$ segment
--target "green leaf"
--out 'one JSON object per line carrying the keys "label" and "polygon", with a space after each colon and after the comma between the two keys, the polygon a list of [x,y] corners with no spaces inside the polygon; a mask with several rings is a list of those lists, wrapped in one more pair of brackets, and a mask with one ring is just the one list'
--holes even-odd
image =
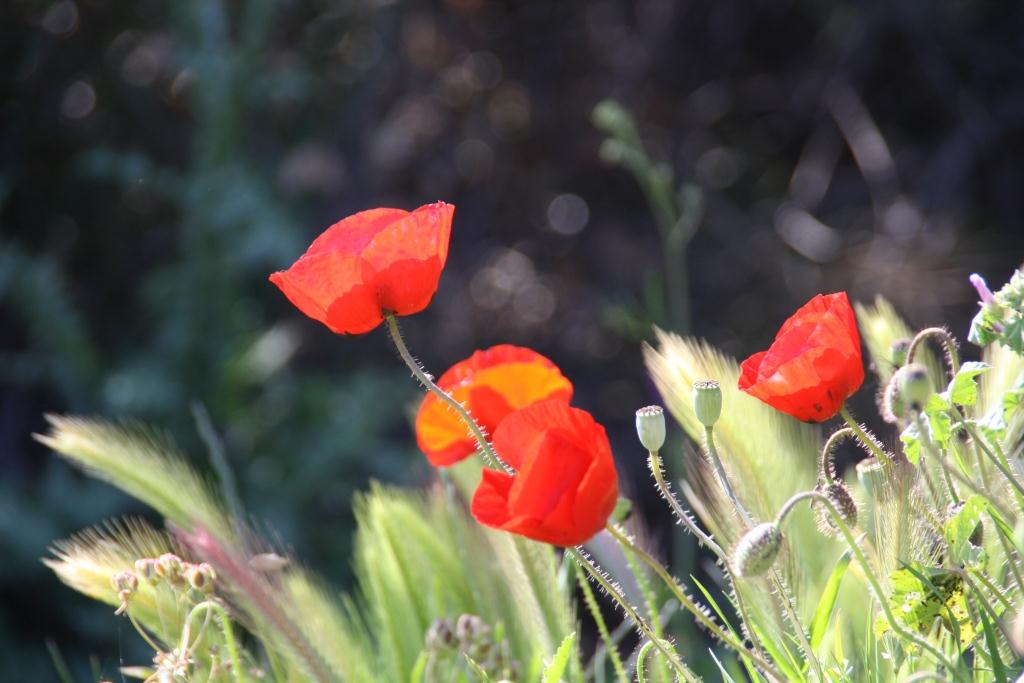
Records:
{"label": "green leaf", "polygon": [[964,502],[957,513],[950,517],[943,526],[943,533],[949,544],[952,557],[960,564],[971,565],[982,561],[984,554],[984,550],[971,540],[981,523],[981,516],[989,507],[986,499],[979,495],[973,495]]}
{"label": "green leaf", "polygon": [[931,440],[944,448],[948,442],[952,433],[949,410],[951,406],[942,394],[931,394],[925,407],[924,421],[928,429]]}
{"label": "green leaf", "polygon": [[812,651],[816,652],[827,630],[837,599],[842,580],[851,561],[852,553],[848,550],[839,557],[827,582],[819,600],[818,606],[812,621],[810,642]]}
{"label": "green leaf", "polygon": [[950,400],[957,405],[974,405],[978,398],[976,377],[992,368],[989,364],[982,362],[965,362],[950,382],[947,390]]}
{"label": "green leaf", "polygon": [[911,424],[900,434],[900,439],[904,446],[904,453],[910,462],[916,466],[919,460],[921,447],[920,438],[920,433],[915,424]]}
{"label": "green leaf", "polygon": [[550,664],[544,669],[542,683],[558,683],[561,679],[562,675],[567,667],[575,644],[575,631],[564,638],[562,642],[559,646]]}

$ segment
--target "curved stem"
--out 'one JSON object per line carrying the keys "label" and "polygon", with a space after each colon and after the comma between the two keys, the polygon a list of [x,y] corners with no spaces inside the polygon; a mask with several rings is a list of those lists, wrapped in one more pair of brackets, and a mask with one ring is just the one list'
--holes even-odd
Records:
{"label": "curved stem", "polygon": [[675,579],[657,560],[630,539],[620,529],[610,524],[605,527],[615,540],[626,549],[633,552],[658,575],[685,609],[691,613],[696,619],[716,637],[742,655],[748,657],[778,680],[783,680],[782,676],[766,661],[758,654],[745,647],[739,640],[725,631],[702,609],[688,596]]}
{"label": "curved stem", "polygon": [[213,600],[207,600],[195,606],[186,618],[185,626],[182,636],[182,644],[181,649],[183,653],[187,651],[190,626],[193,619],[202,612],[208,613],[213,612],[220,620],[222,634],[231,660],[234,679],[236,683],[243,683],[242,668],[238,650],[229,616],[223,606]]}
{"label": "curved stem", "polygon": [[464,423],[477,444],[484,457],[485,463],[496,468],[500,467],[511,473],[513,469],[502,461],[488,441],[484,432],[461,403],[437,385],[429,374],[425,372],[409,351],[404,342],[397,319],[393,313],[388,312],[385,318],[389,335],[401,358],[412,373],[423,386],[453,410]]}
{"label": "curved stem", "polygon": [[679,675],[689,681],[697,680],[694,675],[679,658],[677,653],[665,645],[664,641],[656,636],[652,628],[630,604],[621,593],[583,553],[577,548],[566,548],[565,552],[573,558],[608,595],[612,597],[624,612],[663,654]]}
{"label": "curved stem", "polygon": [[819,460],[819,478],[826,483],[834,483],[837,479],[837,472],[835,466],[835,449],[842,441],[848,438],[852,438],[856,435],[851,427],[844,427],[833,432],[826,442],[821,452]]}
{"label": "curved stem", "polygon": [[913,363],[916,355],[923,342],[930,337],[938,338],[943,345],[947,360],[949,363],[952,375],[956,375],[960,368],[959,356],[955,339],[950,335],[948,331],[940,327],[933,327],[922,330],[915,336],[910,345],[907,352],[906,364]]}
{"label": "curved stem", "polygon": [[849,528],[832,502],[827,497],[816,491],[806,491],[794,495],[784,506],[776,518],[776,523],[780,525],[788,513],[802,500],[814,499],[822,503],[828,511],[860,565],[891,629],[902,638],[912,642],[932,654],[958,681],[965,681],[962,675],[946,657],[944,653],[918,634],[903,627],[890,608],[881,585]]}
{"label": "curved stem", "polygon": [[892,457],[879,446],[867,433],[864,429],[851,415],[845,405],[840,408],[840,414],[843,418],[849,427],[862,443],[876,458],[879,463],[883,463],[889,466],[895,465]]}
{"label": "curved stem", "polygon": [[641,648],[637,654],[636,665],[637,683],[646,683],[645,663],[646,657],[654,642],[649,639]]}

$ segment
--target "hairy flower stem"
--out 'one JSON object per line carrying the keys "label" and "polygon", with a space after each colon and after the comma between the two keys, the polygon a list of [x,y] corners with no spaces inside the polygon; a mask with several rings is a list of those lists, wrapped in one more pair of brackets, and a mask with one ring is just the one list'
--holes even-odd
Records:
{"label": "hairy flower stem", "polygon": [[387,312],[386,319],[389,335],[403,361],[422,386],[435,395],[454,411],[466,426],[470,434],[475,440],[484,459],[485,463],[495,468],[501,468],[510,473],[513,469],[502,461],[488,441],[483,431],[463,405],[448,393],[437,386],[430,375],[426,373],[409,351],[404,342],[397,319],[393,313]]}
{"label": "hairy flower stem", "polygon": [[606,529],[624,549],[634,553],[658,575],[684,608],[694,616],[696,620],[722,642],[732,648],[742,656],[748,657],[765,671],[778,680],[783,680],[781,674],[757,653],[749,649],[735,637],[722,629],[708,614],[689,597],[676,580],[656,559],[635,543],[622,531],[616,526],[609,524]]}
{"label": "hairy flower stem", "polygon": [[565,553],[572,557],[609,596],[614,600],[628,617],[646,637],[650,639],[664,656],[679,676],[688,681],[693,681],[697,680],[695,676],[681,660],[676,652],[665,644],[665,641],[657,636],[652,628],[622,594],[584,554],[579,548],[565,548]]}
{"label": "hairy flower stem", "polygon": [[834,505],[827,497],[817,491],[806,491],[797,494],[790,498],[779,511],[775,519],[776,525],[781,527],[782,523],[795,506],[803,500],[813,499],[824,505],[861,567],[892,631],[904,639],[912,642],[924,650],[928,651],[955,679],[964,683],[968,683],[962,674],[945,655],[944,653],[925,638],[903,626],[893,612],[886,599],[885,594],[878,579],[851,531]]}
{"label": "hairy flower stem", "polygon": [[[207,600],[195,606],[187,616],[181,642],[180,651],[186,653],[190,647],[189,643],[192,620],[201,613],[206,613],[208,618],[210,613],[216,614],[220,621],[221,629],[232,666],[232,671],[235,683],[243,683],[243,677],[242,668],[238,650],[229,616],[223,606],[214,600]],[[196,640],[201,636],[201,632],[196,636]]]}
{"label": "hairy flower stem", "polygon": [[943,327],[932,327],[920,331],[913,339],[907,351],[906,365],[913,363],[917,353],[925,340],[932,336],[942,343],[952,375],[956,375],[960,368],[960,364],[956,341]]}
{"label": "hairy flower stem", "polygon": [[[812,663],[821,680],[825,680],[825,675],[820,663],[814,654],[788,590],[777,571],[773,569],[770,573],[770,578],[775,587],[782,604],[783,609],[791,623],[808,660]],[[752,528],[754,524],[752,517],[742,504],[731,485],[717,450],[714,440],[713,426],[706,426],[705,431],[706,450],[711,461],[722,489],[733,504],[740,516],[746,528]]]}
{"label": "hairy flower stem", "polygon": [[[813,651],[799,619],[796,609],[791,600],[789,593],[777,571],[773,569],[770,574],[770,578],[775,587],[783,607],[798,637],[808,659],[814,666],[821,680],[825,680],[824,672]],[[755,526],[751,516],[742,504],[731,485],[715,445],[713,427],[705,426],[706,449],[715,471],[721,487],[733,504],[747,529]]]}
{"label": "hairy flower stem", "polygon": [[836,482],[838,478],[835,466],[835,450],[842,441],[855,436],[854,431],[849,427],[845,427],[837,430],[831,434],[822,449],[819,460],[819,483],[830,484]]}
{"label": "hairy flower stem", "polygon": [[850,428],[862,443],[876,458],[880,464],[884,464],[891,467],[895,464],[893,458],[881,448],[878,445],[866,432],[862,426],[852,417],[847,408],[843,405],[840,409],[840,414]]}
{"label": "hairy flower stem", "polygon": [[669,487],[664,477],[661,459],[658,451],[649,451],[648,465],[654,478],[660,494],[669,504],[679,521],[718,557],[725,569],[727,577],[732,585],[735,604],[747,636],[756,647],[762,648],[751,626],[752,622],[749,617],[743,597],[730,567],[728,555],[721,546],[699,527],[688,511],[683,508]]}
{"label": "hairy flower stem", "polygon": [[660,494],[668,503],[679,521],[692,533],[696,536],[701,543],[713,551],[719,558],[725,560],[727,556],[721,546],[699,527],[688,512],[681,505],[669,487],[664,477],[662,462],[659,451],[649,451],[648,465]]}

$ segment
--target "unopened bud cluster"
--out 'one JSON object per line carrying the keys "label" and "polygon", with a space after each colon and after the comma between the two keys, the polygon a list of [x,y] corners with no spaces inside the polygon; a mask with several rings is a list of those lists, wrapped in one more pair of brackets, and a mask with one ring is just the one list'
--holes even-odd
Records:
{"label": "unopened bud cluster", "polygon": [[514,679],[519,667],[518,662],[508,659],[508,644],[504,641],[496,641],[491,627],[478,616],[471,614],[462,614],[453,623],[451,619],[445,618],[436,619],[431,625],[425,635],[425,645],[432,657],[455,655],[461,660],[465,656],[471,659],[493,678],[510,677]]}
{"label": "unopened bud cluster", "polygon": [[127,610],[129,602],[138,590],[141,580],[151,586],[155,586],[162,583],[170,587],[173,592],[187,594],[194,591],[193,598],[200,599],[212,593],[216,579],[216,573],[211,565],[204,563],[194,564],[183,560],[173,553],[166,553],[157,558],[140,558],[134,562],[134,571],[127,570],[112,576],[111,583],[121,603],[116,613],[121,615]]}

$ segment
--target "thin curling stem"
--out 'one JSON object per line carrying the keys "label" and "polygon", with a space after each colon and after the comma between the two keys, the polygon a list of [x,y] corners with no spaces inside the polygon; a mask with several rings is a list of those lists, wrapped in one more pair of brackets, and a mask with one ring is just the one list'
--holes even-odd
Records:
{"label": "thin curling stem", "polygon": [[846,422],[849,427],[859,439],[877,459],[879,463],[883,463],[889,466],[894,465],[893,458],[881,448],[868,435],[858,422],[854,419],[845,406],[844,404],[840,409],[840,414]]}
{"label": "thin curling stem", "polygon": [[945,655],[944,653],[918,634],[903,627],[890,608],[881,585],[849,528],[830,499],[816,491],[804,491],[793,496],[785,503],[776,516],[775,524],[780,526],[791,511],[800,501],[813,499],[823,504],[843,536],[848,546],[860,565],[891,629],[902,638],[912,642],[935,657],[957,681],[968,683],[962,674]]}
{"label": "thin curling stem", "polygon": [[678,654],[666,646],[663,639],[657,637],[653,629],[631,605],[609,580],[603,576],[602,572],[587,559],[579,549],[570,547],[565,550],[590,576],[619,606],[623,611],[637,626],[640,630],[659,650],[680,676],[687,681],[693,681],[697,680],[694,675],[679,658]]}
{"label": "thin curling stem", "polygon": [[855,434],[851,427],[844,427],[834,432],[827,440],[821,452],[819,462],[819,477],[826,483],[833,483],[837,481],[837,472],[835,466],[835,450],[842,441],[848,438],[853,438]]}
{"label": "thin curling stem", "polygon": [[182,637],[181,651],[186,653],[190,627],[194,617],[203,612],[216,614],[220,621],[222,632],[232,665],[232,672],[235,683],[243,683],[242,668],[237,645],[234,635],[229,616],[223,606],[214,600],[207,600],[195,606],[188,615]]}
{"label": "thin curling stem", "polygon": [[916,355],[924,341],[931,337],[938,339],[942,344],[953,376],[960,370],[960,361],[956,341],[945,328],[937,327],[923,329],[915,336],[910,345],[907,352],[906,365],[913,363]]}
{"label": "thin curling stem", "polygon": [[486,464],[512,472],[512,468],[502,461],[488,441],[483,431],[463,405],[448,393],[436,385],[430,375],[425,372],[409,351],[404,342],[397,319],[393,313],[387,312],[386,319],[389,335],[400,356],[412,373],[423,386],[450,407],[465,424],[470,434],[475,440],[484,458]]}
{"label": "thin curling stem", "polygon": [[740,501],[732,487],[726,474],[724,467],[718,454],[714,440],[713,427],[705,426],[706,446],[706,450],[721,486],[739,514],[744,524],[748,528],[755,526],[750,515]]}
{"label": "thin curling stem", "polygon": [[681,605],[695,617],[700,624],[706,628],[717,638],[743,656],[748,657],[759,665],[767,673],[777,680],[784,680],[780,673],[757,653],[749,649],[735,637],[725,631],[686,594],[672,575],[653,557],[630,539],[616,526],[609,524],[605,528],[619,544],[636,555],[656,573],[679,601]]}

